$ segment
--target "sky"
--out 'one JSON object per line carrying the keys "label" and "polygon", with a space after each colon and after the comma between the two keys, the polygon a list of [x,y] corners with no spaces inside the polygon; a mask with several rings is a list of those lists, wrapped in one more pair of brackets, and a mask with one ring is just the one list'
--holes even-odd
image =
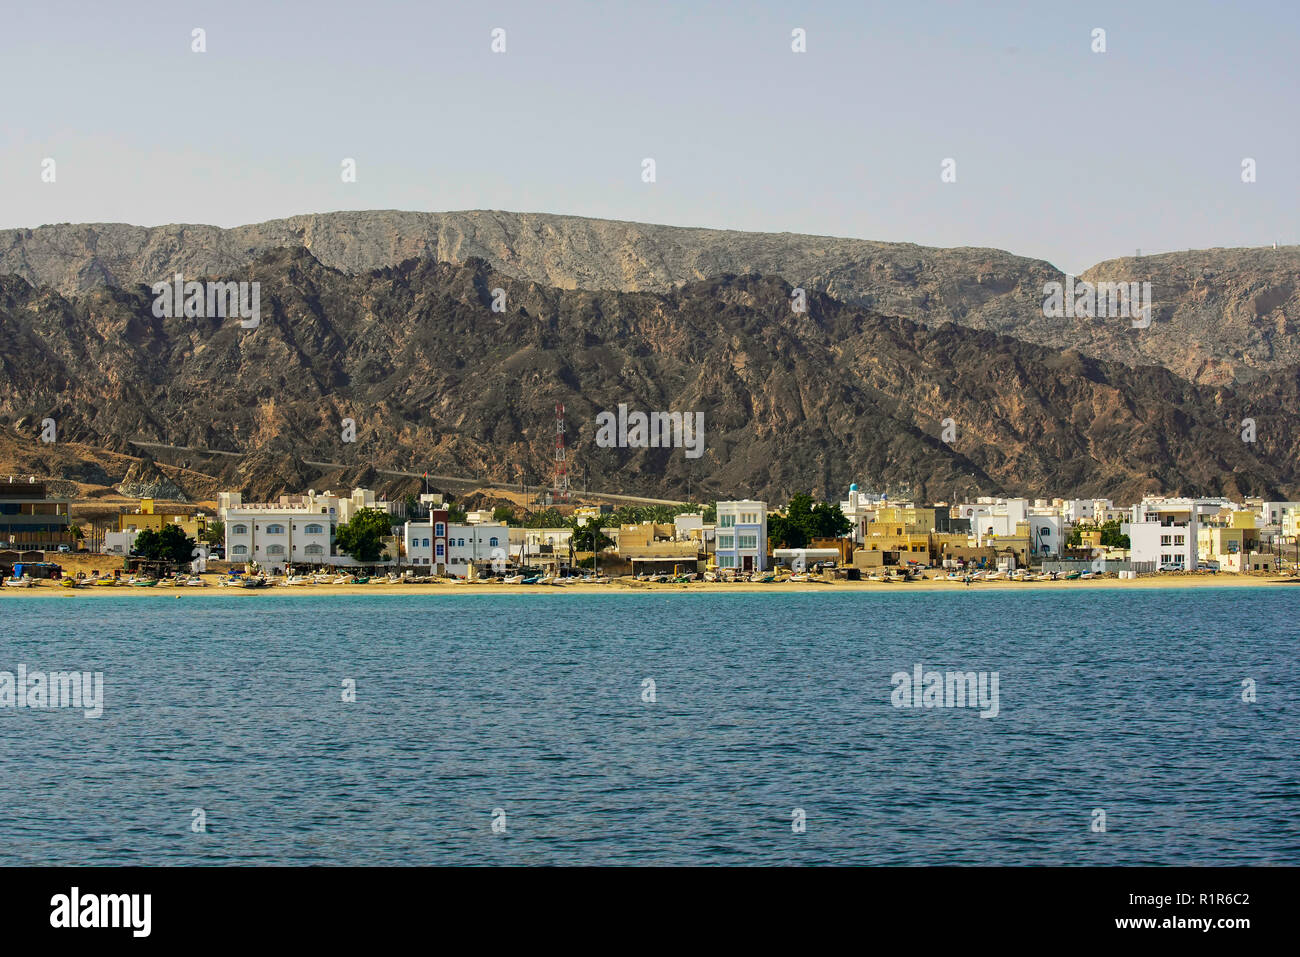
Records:
{"label": "sky", "polygon": [[[342,2],[2,2],[3,123],[0,127],[0,229],[65,222],[198,223],[232,226],[306,213],[356,209],[448,210],[489,208],[732,229],[799,232],[938,246],[985,246],[1042,259],[1072,273],[1113,257],[1190,248],[1300,244],[1300,3],[1290,0],[1143,2],[556,2],[540,3]],[[355,182],[343,182],[343,160],[356,160]],[[806,53],[792,50],[795,29],[805,30]],[[491,50],[497,28],[504,30],[505,53]],[[205,52],[193,51],[195,28],[204,30]],[[642,179],[646,158],[655,160],[654,182]],[[1242,182],[1245,160],[1254,160],[1254,182]],[[1105,52],[1094,52],[1096,29],[1104,30]]]}

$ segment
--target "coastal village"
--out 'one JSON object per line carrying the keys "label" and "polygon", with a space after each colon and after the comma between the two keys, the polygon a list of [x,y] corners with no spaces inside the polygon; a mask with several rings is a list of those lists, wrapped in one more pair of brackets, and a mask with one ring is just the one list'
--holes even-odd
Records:
{"label": "coastal village", "polygon": [[70,501],[53,495],[34,478],[0,481],[0,574],[5,588],[113,585],[235,585],[250,587],[438,582],[507,584],[896,581],[1053,581],[1180,574],[1295,575],[1300,544],[1300,502],[1150,496],[1126,505],[1106,499],[1037,499],[980,497],[970,501],[923,504],[849,487],[841,501],[817,502],[803,494],[782,505],[745,498],[695,505],[555,504],[548,495],[529,508],[505,505],[466,511],[442,493],[411,494],[392,502],[367,488],[282,495],[274,502],[245,502],[239,492],[221,492],[213,510],[143,499],[107,524],[84,529],[74,521]]}

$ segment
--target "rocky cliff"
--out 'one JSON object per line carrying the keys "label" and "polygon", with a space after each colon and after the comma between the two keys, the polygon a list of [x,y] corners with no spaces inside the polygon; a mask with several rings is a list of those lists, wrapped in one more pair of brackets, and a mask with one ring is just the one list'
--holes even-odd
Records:
{"label": "rocky cliff", "polygon": [[[232,319],[154,317],[147,287],[101,287],[72,298],[14,277],[0,277],[0,422],[32,436],[45,416],[57,420],[60,439],[127,452],[129,439],[251,453],[240,466],[243,486],[302,491],[309,460],[483,477],[504,484],[547,481],[555,403],[566,405],[571,469],[575,485],[674,498],[743,495],[779,500],[800,489],[836,497],[853,481],[876,485],[909,483],[919,496],[938,498],[979,493],[1104,494],[1124,500],[1149,492],[1291,495],[1298,482],[1300,375],[1296,367],[1278,369],[1247,388],[1194,384],[1161,367],[1129,367],[949,323],[929,327],[812,293],[806,315],[792,311],[790,282],[774,276],[717,277],[664,292],[566,290],[514,278],[477,259],[456,265],[421,258],[359,276],[329,268],[302,247],[268,252],[230,277],[261,282],[262,324],[251,331]],[[703,413],[706,445],[701,458],[688,458],[680,448],[601,448],[595,440],[596,416],[624,403],[632,410]],[[1256,421],[1257,441],[1241,441],[1245,418]]]}
{"label": "rocky cliff", "polygon": [[324,264],[355,275],[417,257],[460,264],[479,257],[509,276],[561,288],[661,292],[724,274],[774,276],[810,291],[823,292],[865,310],[933,325],[951,322],[1130,365],[1159,364],[1192,381],[1214,384],[1242,380],[1300,363],[1300,248],[1199,250],[1109,261],[1085,271],[1082,280],[1151,282],[1153,305],[1151,327],[1136,331],[1128,320],[1044,318],[1044,284],[1065,279],[1053,265],[992,249],[948,249],[817,236],[684,228],[553,215],[484,211],[434,213],[367,211],[308,215],[230,229],[196,225],[141,227],[118,224],[54,225],[37,229],[0,231],[0,271],[72,296],[107,285],[132,286],[165,280],[180,270],[187,278],[246,273],[252,260],[278,247],[302,247]]}

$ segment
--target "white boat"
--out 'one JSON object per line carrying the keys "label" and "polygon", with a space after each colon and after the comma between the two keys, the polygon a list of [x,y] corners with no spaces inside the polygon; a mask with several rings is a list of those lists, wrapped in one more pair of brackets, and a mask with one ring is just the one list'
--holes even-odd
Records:
{"label": "white boat", "polygon": [[283,580],[282,584],[288,586],[298,586],[312,584],[311,579],[306,576],[298,575],[290,575]]}
{"label": "white boat", "polygon": [[207,587],[207,582],[195,575],[184,582],[185,586],[190,587]]}
{"label": "white boat", "polygon": [[1006,572],[1002,570],[997,570],[987,574],[984,579],[987,581],[1004,580],[1008,577]]}
{"label": "white boat", "polygon": [[29,576],[25,575],[19,578],[7,578],[4,583],[5,587],[22,588],[30,588],[35,586],[35,582]]}

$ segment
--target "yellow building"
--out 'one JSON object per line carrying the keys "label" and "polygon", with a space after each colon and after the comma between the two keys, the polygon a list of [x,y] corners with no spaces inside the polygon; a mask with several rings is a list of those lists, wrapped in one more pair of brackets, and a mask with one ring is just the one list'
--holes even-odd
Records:
{"label": "yellow building", "polygon": [[635,525],[621,525],[619,530],[618,541],[619,550],[642,548],[659,541],[672,541],[675,537],[675,525],[664,523],[643,522]]}
{"label": "yellow building", "polygon": [[118,532],[140,532],[145,530],[160,531],[164,526],[174,524],[180,526],[187,536],[199,541],[207,527],[208,516],[203,513],[192,514],[157,510],[154,499],[144,497],[136,511],[119,515]]}
{"label": "yellow building", "polygon": [[895,535],[916,534],[927,534],[935,529],[935,509],[910,506],[885,506],[878,509],[873,520],[867,523],[866,534],[891,534]]}

